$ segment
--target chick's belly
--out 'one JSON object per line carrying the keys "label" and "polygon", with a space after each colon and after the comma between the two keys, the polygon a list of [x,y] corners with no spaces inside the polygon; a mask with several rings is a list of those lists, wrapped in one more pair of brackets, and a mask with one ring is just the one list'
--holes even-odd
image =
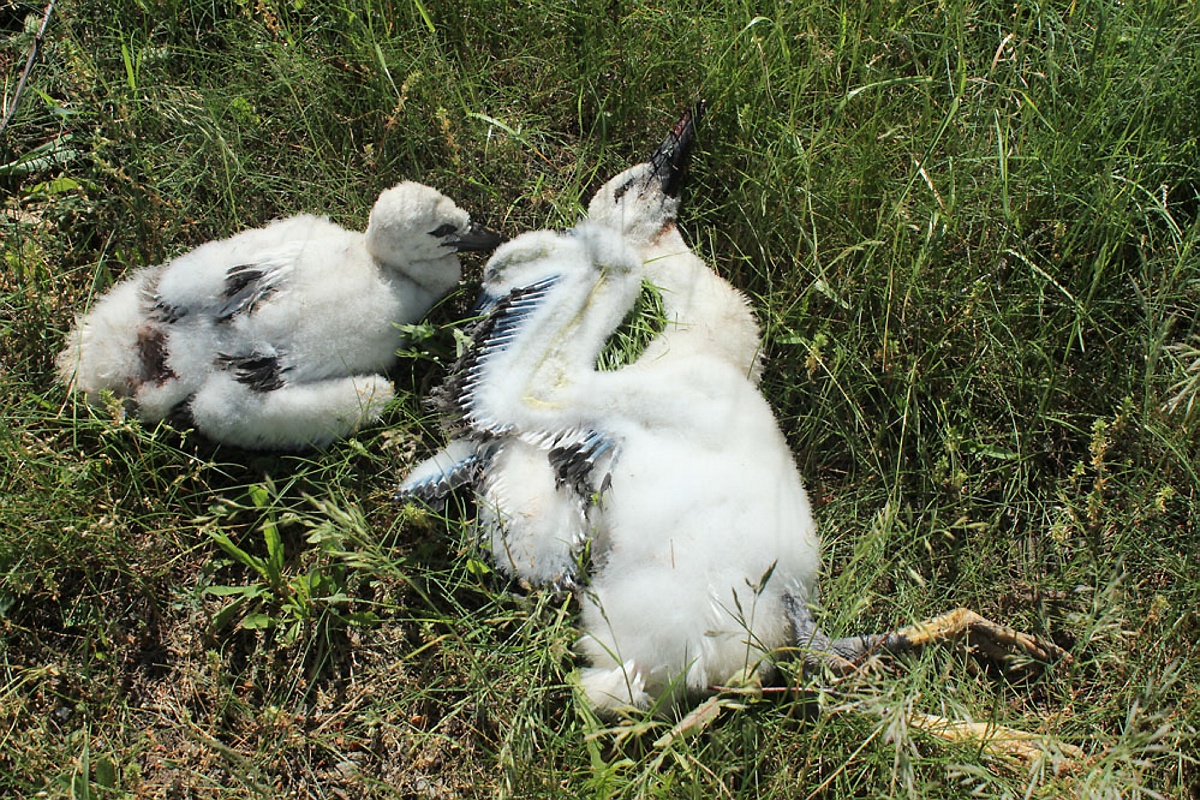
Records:
{"label": "chick's belly", "polygon": [[661,457],[670,454],[670,448],[663,448],[656,458],[640,458],[636,451],[621,453],[604,505],[606,518],[619,520],[616,524],[634,527],[647,533],[639,538],[690,537],[697,529],[706,531],[732,524],[737,518],[744,518],[747,504],[754,501],[725,480],[728,471],[745,469],[747,465],[731,460],[698,453],[681,453],[677,460]]}
{"label": "chick's belly", "polygon": [[648,506],[656,498],[666,505],[690,506],[684,500],[689,497],[701,505],[711,504],[741,490],[733,485],[743,483],[743,476],[761,471],[762,465],[756,453],[750,448],[737,446],[736,442],[719,442],[712,446],[700,443],[686,431],[671,431],[657,435],[642,430],[628,434],[618,431],[621,448],[612,476],[612,490],[617,497],[634,494],[645,495]]}
{"label": "chick's belly", "polygon": [[670,437],[653,437],[648,442],[632,436],[626,442],[612,474],[611,485],[601,503],[615,542],[638,539],[641,547],[679,547],[680,542],[699,542],[706,548],[734,541],[736,547],[769,549],[785,560],[809,558],[808,552],[817,550],[815,531],[803,485],[785,449],[777,455],[772,448],[738,447],[733,443],[714,449],[693,446]]}

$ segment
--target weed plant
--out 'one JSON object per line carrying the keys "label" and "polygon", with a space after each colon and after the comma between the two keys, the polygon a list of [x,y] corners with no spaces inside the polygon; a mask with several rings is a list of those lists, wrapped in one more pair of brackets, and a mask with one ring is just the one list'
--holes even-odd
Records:
{"label": "weed plant", "polygon": [[[1200,534],[1195,348],[1200,326],[1200,6],[1186,1],[716,3],[247,0],[60,0],[0,150],[0,794],[16,797],[692,797],[719,798],[1200,797]],[[360,230],[377,193],[404,178],[442,188],[479,219],[508,233],[570,224],[599,182],[646,154],[680,110],[698,96],[709,100],[681,220],[690,243],[751,299],[764,327],[764,386],[809,485],[826,548],[823,626],[835,636],[890,628],[961,605],[1057,640],[1074,659],[1020,681],[999,678],[956,649],[937,649],[789,699],[739,702],[693,733],[669,735],[674,720],[640,719],[612,731],[585,708],[572,683],[573,602],[504,585],[474,547],[464,502],[425,512],[388,502],[397,478],[440,441],[422,398],[442,376],[477,277],[436,309],[397,370],[398,398],[380,425],[308,457],[252,455],[81,403],[54,381],[53,359],[75,314],[128,271],[282,215],[313,211]],[[1071,772],[1018,764],[934,739],[907,724],[909,710],[1000,723],[1081,747],[1087,757]],[[9,104],[45,7],[11,0],[0,6],[0,72]]]}

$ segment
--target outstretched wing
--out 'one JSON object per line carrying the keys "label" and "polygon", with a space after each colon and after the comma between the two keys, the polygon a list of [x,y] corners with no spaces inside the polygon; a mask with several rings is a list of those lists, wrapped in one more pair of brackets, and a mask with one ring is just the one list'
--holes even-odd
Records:
{"label": "outstretched wing", "polygon": [[558,276],[552,276],[531,285],[517,288],[486,306],[487,313],[472,332],[472,345],[452,367],[448,379],[434,394],[434,400],[453,426],[469,432],[474,435],[499,436],[509,432],[509,426],[484,414],[479,408],[478,393],[487,382],[501,376],[488,376],[488,370],[497,355],[505,350],[520,334],[521,327],[559,280]]}

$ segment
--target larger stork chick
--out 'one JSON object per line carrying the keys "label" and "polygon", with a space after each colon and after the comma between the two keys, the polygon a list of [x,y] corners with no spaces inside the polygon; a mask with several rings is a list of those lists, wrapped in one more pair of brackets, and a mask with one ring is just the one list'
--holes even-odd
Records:
{"label": "larger stork chick", "polygon": [[[802,651],[804,663],[845,670],[877,650],[898,651],[969,632],[992,642],[997,652],[1022,651],[1040,660],[1065,655],[1051,643],[1002,627],[964,609],[898,631],[831,640],[818,629],[809,608],[816,600],[820,545],[803,484],[771,409],[758,390],[758,325],[745,298],[686,247],[676,226],[678,174],[695,117],[686,114],[651,160],[613,177],[592,199],[587,220],[568,233],[537,232],[520,237],[496,252],[485,275],[485,294],[492,298],[474,345],[447,383],[448,404],[461,429],[460,438],[408,477],[400,496],[433,497],[479,474],[480,524],[502,569],[535,581],[570,566],[573,548],[590,539],[591,569],[580,592],[584,633],[578,647],[590,663],[581,672],[581,686],[591,704],[603,712],[660,706],[727,681],[770,672],[771,652],[784,646]],[[634,363],[615,371],[597,371],[595,358],[632,304],[642,281],[651,282],[662,296],[668,323]]]}

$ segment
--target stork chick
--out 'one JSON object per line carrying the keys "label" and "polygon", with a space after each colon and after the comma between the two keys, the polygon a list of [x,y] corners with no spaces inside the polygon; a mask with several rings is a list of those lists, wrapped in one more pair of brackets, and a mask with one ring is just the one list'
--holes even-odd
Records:
{"label": "stork chick", "polygon": [[378,418],[394,391],[385,374],[403,340],[396,325],[416,321],[461,278],[457,251],[491,251],[502,239],[496,234],[471,223],[469,215],[436,189],[406,181],[382,193],[375,204],[365,233],[349,231],[323,217],[302,214],[205,244],[163,265],[140,269],[106,293],[87,314],[78,319],[57,362],[61,379],[94,404],[106,391],[120,399],[146,423],[179,418],[213,440],[252,449],[287,450],[323,446]]}
{"label": "stork chick", "polygon": [[[999,656],[1016,649],[1042,660],[1066,655],[1057,647],[960,609],[931,621],[890,633],[831,640],[817,628],[809,608],[816,602],[821,549],[803,483],[771,409],[758,391],[758,326],[745,298],[688,249],[674,224],[680,151],[690,140],[691,117],[685,118],[651,160],[613,178],[593,198],[587,219],[566,233],[526,233],[498,249],[484,271],[487,316],[476,330],[473,347],[455,368],[444,390],[462,436],[403,482],[400,497],[436,496],[461,483],[480,480],[481,520],[499,564],[515,574],[536,578],[564,567],[581,540],[591,543],[591,573],[581,595],[583,635],[578,646],[590,664],[581,671],[582,688],[591,704],[604,713],[663,704],[711,689],[731,678],[761,677],[772,671],[771,654],[780,649],[800,650],[806,663],[847,670],[876,650],[898,651],[968,633],[985,640]],[[662,295],[668,323],[634,363],[610,372],[596,369],[597,355],[633,304],[643,280],[651,281]],[[502,504],[508,522],[501,526],[487,503]]]}
{"label": "stork chick", "polygon": [[[562,435],[533,442],[516,437],[467,430],[461,439],[414,469],[401,485],[396,498],[431,501],[466,483],[475,483],[478,514],[476,528],[499,570],[525,584],[573,588],[581,548],[589,537],[588,498],[571,489],[569,476],[558,474],[569,457],[575,470],[591,469],[615,456],[615,442],[576,430],[570,433],[581,441],[561,441]],[[691,347],[712,348],[717,341],[755,382],[760,374],[758,326],[747,302],[687,247],[676,225],[682,176],[704,108],[703,102],[684,113],[649,158],[606,181],[590,200],[586,220],[618,234],[641,262],[642,279],[659,292],[670,337],[649,342],[647,353],[654,358],[667,344],[675,350]],[[498,258],[484,279],[481,312],[489,312],[499,300],[521,285],[520,270],[498,268],[505,260]],[[456,414],[453,400],[446,405]],[[455,395],[452,388],[441,395]]]}

